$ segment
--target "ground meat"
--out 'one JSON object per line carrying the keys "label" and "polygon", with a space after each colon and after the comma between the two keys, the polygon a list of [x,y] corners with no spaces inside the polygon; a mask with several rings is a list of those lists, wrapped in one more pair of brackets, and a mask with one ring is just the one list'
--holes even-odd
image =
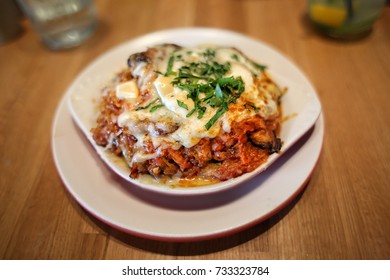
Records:
{"label": "ground meat", "polygon": [[[131,177],[135,178],[141,173],[148,173],[155,177],[166,175],[170,176],[179,174],[183,177],[188,178],[200,176],[206,179],[222,181],[230,179],[252,171],[262,164],[266,161],[270,153],[269,147],[254,144],[252,139],[266,131],[268,127],[260,117],[255,117],[243,121],[232,124],[232,129],[230,133],[224,133],[214,139],[205,138],[192,148],[187,149],[183,147],[179,150],[175,150],[170,148],[161,151],[159,156],[143,163],[138,163],[131,173]],[[266,132],[274,136],[274,132]],[[268,137],[263,139],[271,141]]]}

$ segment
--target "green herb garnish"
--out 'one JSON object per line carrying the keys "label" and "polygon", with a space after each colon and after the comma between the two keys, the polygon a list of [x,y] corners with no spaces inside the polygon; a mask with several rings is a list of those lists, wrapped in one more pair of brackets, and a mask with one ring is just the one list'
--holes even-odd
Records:
{"label": "green herb garnish", "polygon": [[226,106],[222,106],[224,107],[220,107],[213,117],[206,123],[205,127],[207,130],[210,129],[215,122],[228,110],[228,107]]}
{"label": "green herb garnish", "polygon": [[149,112],[152,113],[156,111],[158,109],[162,107],[164,107],[164,105],[163,104],[160,104],[156,105],[152,107],[151,108]]}
{"label": "green herb garnish", "polygon": [[239,56],[235,53],[231,55],[231,58],[234,60],[239,61]]}
{"label": "green herb garnish", "polygon": [[[245,85],[241,77],[228,77],[224,76],[231,70],[231,64],[228,62],[221,64],[215,60],[216,49],[208,48],[199,53],[205,60],[198,62],[186,62],[180,54],[176,56],[175,52],[171,53],[168,60],[165,76],[176,75],[171,83],[175,86],[187,92],[187,98],[191,99],[194,104],[194,108],[187,113],[186,117],[189,117],[196,113],[199,120],[203,117],[207,109],[207,105],[213,108],[217,108],[216,112],[206,124],[205,127],[208,131],[216,121],[228,110],[230,103],[235,103],[245,89]],[[184,65],[175,71],[173,71],[175,61],[184,61]],[[178,106],[187,110],[189,110],[188,106],[183,101],[177,100]],[[153,112],[163,106],[161,103],[152,107],[149,112]],[[233,54],[231,59],[239,60],[238,54]],[[260,65],[256,64],[255,68],[262,69],[266,69]],[[191,54],[191,51],[187,51],[187,54]],[[151,104],[144,107],[148,108]]]}
{"label": "green herb garnish", "polygon": [[183,108],[187,110],[188,110],[188,106],[183,102],[179,100],[177,100],[177,102],[178,106]]}
{"label": "green herb garnish", "polygon": [[252,65],[257,69],[261,71],[265,71],[267,68],[267,66],[262,64],[257,63],[253,61],[251,61]]}
{"label": "green herb garnish", "polygon": [[167,65],[167,69],[165,75],[166,76],[174,75],[176,73],[172,70],[173,68],[173,66],[175,58],[173,54],[171,54],[168,61]]}
{"label": "green herb garnish", "polygon": [[136,108],[136,112],[137,111],[149,108],[149,107],[155,103],[160,99],[158,98],[155,99],[145,106],[140,107]]}
{"label": "green herb garnish", "polygon": [[216,51],[215,49],[207,48],[201,55],[205,57],[206,58],[211,59],[215,57]]}
{"label": "green herb garnish", "polygon": [[257,108],[254,104],[250,103],[248,103],[244,105],[245,107],[246,108],[247,108],[246,105],[247,105],[253,108],[253,109],[256,113],[259,112],[258,106]]}
{"label": "green herb garnish", "polygon": [[145,109],[149,109],[147,108],[151,107],[149,112],[151,112],[151,113],[162,107],[164,107],[164,105],[162,104],[157,104],[153,106],[152,105],[159,101],[159,98],[157,98],[155,99],[145,106],[140,107],[136,108],[136,112],[137,111]]}

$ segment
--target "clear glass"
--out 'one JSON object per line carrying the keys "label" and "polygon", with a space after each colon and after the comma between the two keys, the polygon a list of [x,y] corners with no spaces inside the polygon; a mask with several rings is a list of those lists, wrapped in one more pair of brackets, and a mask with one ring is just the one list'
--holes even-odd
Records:
{"label": "clear glass", "polygon": [[51,49],[62,49],[74,47],[79,45],[87,39],[94,31],[97,25],[95,5],[92,0],[18,0],[19,4],[26,15],[32,23],[35,29],[40,36],[43,42]]}
{"label": "clear glass", "polygon": [[21,14],[16,3],[12,0],[0,0],[0,45],[9,41],[15,38],[21,34],[23,30],[20,24]]}
{"label": "clear glass", "polygon": [[341,38],[354,38],[363,36],[371,31],[374,22],[379,18],[386,0],[308,0],[308,12],[310,20],[317,29],[326,34],[332,37]]}

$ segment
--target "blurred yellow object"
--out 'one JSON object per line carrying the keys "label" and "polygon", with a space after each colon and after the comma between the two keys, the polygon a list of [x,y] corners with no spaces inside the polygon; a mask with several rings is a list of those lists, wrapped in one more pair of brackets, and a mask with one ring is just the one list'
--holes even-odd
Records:
{"label": "blurred yellow object", "polygon": [[340,27],[345,21],[347,17],[347,10],[343,7],[335,7],[329,6],[322,4],[312,4],[310,7],[310,15],[312,20],[320,24],[322,24],[331,27]]}

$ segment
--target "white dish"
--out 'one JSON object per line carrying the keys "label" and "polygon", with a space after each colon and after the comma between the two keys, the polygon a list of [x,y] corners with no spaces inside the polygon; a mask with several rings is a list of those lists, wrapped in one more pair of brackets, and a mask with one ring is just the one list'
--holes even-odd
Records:
{"label": "white dish", "polygon": [[[161,31],[143,36],[123,44],[111,50],[98,58],[79,75],[67,91],[66,96],[71,113],[74,119],[94,148],[107,165],[125,180],[142,188],[162,193],[180,195],[193,195],[211,193],[227,189],[247,181],[262,172],[272,164],[280,157],[301,137],[314,125],[321,111],[321,106],[313,86],[305,76],[294,64],[281,54],[265,44],[240,34],[223,30],[203,28],[186,28]],[[283,97],[282,104],[284,116],[293,116],[283,123],[281,135],[283,145],[280,153],[271,155],[268,161],[254,171],[224,182],[206,186],[190,188],[172,187],[155,184],[142,183],[129,177],[130,170],[124,163],[113,156],[109,156],[102,147],[96,145],[91,136],[90,130],[95,126],[97,114],[97,102],[101,89],[111,78],[117,72],[126,66],[127,57],[132,53],[144,51],[147,47],[163,43],[173,43],[185,46],[194,46],[207,43],[236,47],[257,62],[267,65],[271,75],[280,86],[289,88],[287,94]]]}
{"label": "white dish", "polygon": [[53,127],[52,146],[55,162],[60,175],[68,191],[81,206],[97,218],[111,226],[124,232],[147,238],[171,241],[193,241],[214,238],[230,234],[247,228],[268,218],[278,212],[296,197],[306,185],[314,169],[322,148],[324,129],[322,116],[319,118],[314,127],[307,132],[298,142],[277,161],[259,176],[236,187],[220,192],[197,196],[174,196],[161,194],[135,187],[110,170],[101,160],[87,140],[74,123],[66,107],[66,101],[64,98],[57,111]]}
{"label": "white dish", "polygon": [[[268,218],[286,206],[304,187],[308,181],[319,157],[323,141],[324,127],[322,115],[316,122],[319,103],[312,108],[313,112],[306,113],[314,119],[306,118],[308,128],[306,133],[297,139],[294,145],[290,144],[290,149],[284,151],[280,158],[261,174],[234,187],[193,196],[173,195],[169,192],[157,192],[151,189],[139,188],[109,169],[96,152],[79,127],[80,123],[76,125],[68,109],[70,96],[77,90],[88,92],[103,85],[125,60],[132,50],[141,50],[146,45],[170,41],[181,45],[183,39],[190,45],[206,40],[228,45],[238,45],[249,54],[263,48],[271,55],[264,57],[263,61],[280,77],[290,77],[285,82],[294,85],[298,80],[299,85],[308,91],[308,101],[314,94],[314,99],[318,101],[312,86],[305,76],[290,62],[287,63],[286,69],[277,63],[286,63],[286,59],[270,48],[245,36],[230,32],[212,29],[196,29],[170,30],[151,34],[121,45],[101,57],[88,67],[73,83],[60,103],[53,123],[52,140],[52,148],[56,166],[68,191],[83,208],[102,221],[124,232],[152,239],[175,241],[190,241],[206,239],[222,236],[244,229]],[[299,110],[299,105],[284,114],[289,114]],[[294,130],[293,126],[284,126],[284,130]]]}

